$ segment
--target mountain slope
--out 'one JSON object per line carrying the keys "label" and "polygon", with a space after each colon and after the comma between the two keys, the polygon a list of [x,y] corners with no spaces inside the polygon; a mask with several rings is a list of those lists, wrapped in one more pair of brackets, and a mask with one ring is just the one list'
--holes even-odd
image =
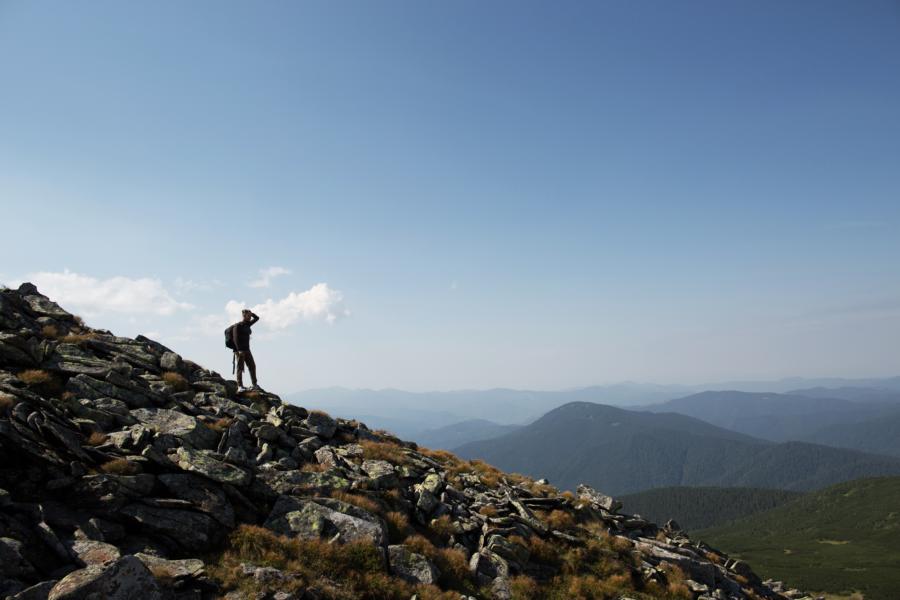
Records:
{"label": "mountain slope", "polygon": [[588,403],[573,403],[557,409],[518,431],[494,439],[467,444],[455,449],[463,457],[483,459],[504,469],[547,478],[563,488],[570,488],[583,481],[617,494],[670,486],[735,486],[808,490],[856,477],[900,474],[900,459],[808,444],[775,444],[721,428],[684,415],[631,411]]}
{"label": "mountain slope", "polygon": [[520,425],[505,425],[482,419],[475,419],[461,422],[439,428],[426,430],[412,436],[416,442],[429,448],[449,450],[469,442],[495,438],[519,429]]}
{"label": "mountain slope", "polygon": [[724,525],[742,518],[774,508],[799,497],[803,493],[783,490],[750,488],[690,487],[669,487],[653,489],[625,496],[619,498],[629,510],[655,522],[664,522],[674,518],[681,527],[688,531]]}
{"label": "mountain slope", "polygon": [[877,418],[860,422],[828,426],[806,436],[805,440],[815,443],[893,456],[900,457],[900,409],[890,414],[882,415]]}
{"label": "mountain slope", "polygon": [[696,537],[750,561],[767,577],[772,577],[820,591],[838,593],[863,592],[866,600],[896,600],[900,584],[900,488],[900,478],[893,477],[850,481],[811,493],[772,510],[757,514],[727,526],[696,532]]}
{"label": "mountain slope", "polygon": [[135,600],[290,599],[345,600],[422,600],[570,598],[696,599],[685,578],[714,595],[787,600],[756,577],[746,564],[692,543],[685,535],[618,512],[615,501],[589,487],[580,487],[576,496],[539,482],[369,430],[364,424],[281,402],[279,397],[263,391],[237,392],[236,385],[142,336],[131,340],[89,328],[26,283],[17,290],[0,289],[0,540],[0,597],[15,600]]}

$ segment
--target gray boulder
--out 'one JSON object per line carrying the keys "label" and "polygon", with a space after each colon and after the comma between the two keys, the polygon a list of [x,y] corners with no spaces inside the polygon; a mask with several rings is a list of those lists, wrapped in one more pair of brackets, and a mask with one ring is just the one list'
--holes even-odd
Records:
{"label": "gray boulder", "polygon": [[30,579],[36,576],[36,572],[34,567],[25,557],[23,553],[25,552],[24,544],[18,540],[6,537],[0,537],[0,575],[8,577]]}
{"label": "gray boulder", "polygon": [[218,442],[218,435],[197,419],[185,413],[167,409],[138,409],[131,411],[131,415],[147,428],[159,434],[166,434],[174,436],[193,447],[200,449],[212,449],[216,447]]}
{"label": "gray boulder", "polygon": [[224,526],[230,529],[234,527],[235,523],[234,511],[223,490],[219,486],[200,476],[186,473],[158,475],[159,480],[174,497],[190,502],[196,509],[207,514]]}
{"label": "gray boulder", "polygon": [[163,534],[167,540],[187,550],[200,552],[208,550],[211,542],[217,539],[218,535],[222,530],[221,526],[212,520],[208,515],[189,510],[148,506],[143,504],[131,504],[122,508],[121,513],[133,519],[140,524],[141,528],[149,534]]}
{"label": "gray boulder", "polygon": [[363,540],[371,542],[380,547],[385,546],[387,538],[385,526],[380,518],[356,506],[340,501],[328,498],[300,499],[282,495],[277,501],[264,524],[265,527],[283,535],[312,539],[324,537],[331,538],[338,536],[338,541],[345,542]]}
{"label": "gray boulder", "polygon": [[391,573],[413,584],[435,584],[440,574],[437,568],[423,555],[413,552],[403,545],[390,545],[388,549],[389,563]]}
{"label": "gray boulder", "polygon": [[197,473],[220,483],[234,485],[239,487],[248,485],[252,478],[252,474],[246,470],[218,459],[213,453],[206,450],[193,450],[182,447],[176,449],[176,457],[177,463],[183,470]]}
{"label": "gray boulder", "polygon": [[48,600],[137,600],[163,600],[164,596],[152,574],[142,562],[134,556],[128,555],[106,565],[93,565],[70,573],[54,585],[48,596]]}
{"label": "gray boulder", "polygon": [[336,421],[326,414],[321,412],[310,412],[304,422],[305,427],[311,431],[316,435],[324,439],[329,439],[333,437],[336,431],[337,427]]}
{"label": "gray boulder", "polygon": [[580,498],[607,511],[614,513],[622,508],[622,503],[616,500],[611,497],[600,492],[591,487],[581,483],[577,488],[577,493]]}
{"label": "gray boulder", "polygon": [[362,469],[369,477],[369,483],[376,489],[382,489],[396,487],[399,483],[394,466],[389,462],[382,460],[365,460],[362,465]]}

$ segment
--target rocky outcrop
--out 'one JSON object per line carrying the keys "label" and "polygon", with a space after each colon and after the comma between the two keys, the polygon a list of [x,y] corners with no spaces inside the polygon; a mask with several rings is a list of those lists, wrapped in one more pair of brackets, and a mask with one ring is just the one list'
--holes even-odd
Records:
{"label": "rocky outcrop", "polygon": [[[422,449],[359,423],[289,405],[267,392],[238,393],[235,384],[143,336],[131,339],[88,328],[28,283],[15,290],[0,290],[0,559],[0,597],[24,600],[109,598],[187,600],[214,598],[327,598],[341,581],[311,582],[286,568],[246,562],[231,574],[269,590],[250,597],[211,573],[202,557],[214,557],[232,532],[242,526],[257,526],[289,540],[375,548],[378,568],[412,590],[436,586],[485,597],[510,598],[515,577],[530,577],[537,589],[563,572],[547,551],[575,554],[603,539],[605,554],[620,556],[628,589],[645,599],[675,584],[673,568],[684,577],[683,592],[696,600],[797,597],[778,583],[763,583],[746,564],[687,538],[674,524],[662,529],[638,517],[620,513],[621,503],[584,485],[567,495],[551,486]],[[439,564],[443,551],[457,561]],[[318,578],[328,580],[328,568]]]}

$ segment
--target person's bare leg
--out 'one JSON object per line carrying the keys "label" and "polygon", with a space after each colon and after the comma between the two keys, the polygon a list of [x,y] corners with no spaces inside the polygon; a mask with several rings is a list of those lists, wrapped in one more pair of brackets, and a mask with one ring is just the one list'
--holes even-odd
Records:
{"label": "person's bare leg", "polygon": [[243,387],[242,376],[243,376],[244,364],[245,361],[243,355],[239,353],[237,358],[236,373],[236,379],[238,387]]}
{"label": "person's bare leg", "polygon": [[246,361],[250,374],[252,386],[257,386],[256,368],[255,361],[252,354],[248,350]]}

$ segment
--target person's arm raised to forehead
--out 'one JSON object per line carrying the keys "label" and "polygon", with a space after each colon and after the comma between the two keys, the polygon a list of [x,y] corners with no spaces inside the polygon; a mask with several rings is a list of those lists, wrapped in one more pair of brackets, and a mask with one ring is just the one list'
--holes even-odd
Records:
{"label": "person's arm raised to forehead", "polygon": [[251,313],[252,318],[250,322],[251,325],[257,323],[255,322],[259,321],[260,317],[254,313]]}

